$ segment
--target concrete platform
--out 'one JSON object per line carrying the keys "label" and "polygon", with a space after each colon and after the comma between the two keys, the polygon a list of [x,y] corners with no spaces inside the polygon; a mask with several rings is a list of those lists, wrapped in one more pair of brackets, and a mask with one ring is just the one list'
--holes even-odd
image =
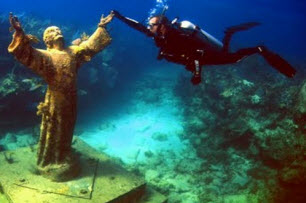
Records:
{"label": "concrete platform", "polygon": [[117,163],[106,155],[95,150],[78,138],[74,138],[73,147],[80,156],[80,161],[82,168],[81,174],[74,180],[61,183],[53,182],[38,175],[35,169],[36,155],[36,151],[35,147],[21,148],[14,151],[0,152],[0,200],[8,199],[8,202],[17,203],[83,203],[87,202],[98,203],[134,203],[138,202],[145,203],[161,203],[166,202],[166,198],[162,195],[155,191],[146,187],[145,181],[141,178],[125,170]]}

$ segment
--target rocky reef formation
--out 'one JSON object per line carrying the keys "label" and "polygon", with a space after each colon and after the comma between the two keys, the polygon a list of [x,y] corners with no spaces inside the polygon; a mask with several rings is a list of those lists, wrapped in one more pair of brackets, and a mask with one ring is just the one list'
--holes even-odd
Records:
{"label": "rocky reef formation", "polygon": [[[185,104],[185,133],[182,138],[190,141],[195,148],[198,156],[204,160],[203,172],[211,175],[212,170],[219,170],[224,178],[224,184],[218,189],[221,191],[228,187],[232,190],[224,193],[241,194],[248,194],[248,198],[254,197],[257,202],[301,202],[306,199],[302,191],[305,186],[306,179],[305,144],[305,73],[302,68],[298,75],[294,80],[289,80],[279,75],[268,73],[263,70],[256,71],[259,67],[264,68],[265,64],[255,67],[259,64],[255,60],[257,55],[242,64],[228,68],[218,67],[209,67],[204,72],[204,83],[195,88],[189,84],[188,77],[182,76],[177,84],[175,92],[181,97]],[[209,195],[219,195],[212,191],[203,196],[203,202],[217,202]],[[244,71],[252,72],[257,71],[250,77],[245,77]],[[212,183],[218,176],[209,176]],[[250,200],[246,202],[254,202]]]}

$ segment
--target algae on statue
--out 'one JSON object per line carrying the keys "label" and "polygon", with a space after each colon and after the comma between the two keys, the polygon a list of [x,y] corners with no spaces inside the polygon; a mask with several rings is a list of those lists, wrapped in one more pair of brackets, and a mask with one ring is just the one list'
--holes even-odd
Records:
{"label": "algae on statue", "polygon": [[82,64],[91,60],[92,57],[110,44],[111,39],[105,27],[113,19],[113,13],[104,18],[102,17],[95,32],[89,38],[78,45],[73,45],[65,48],[64,39],[60,29],[55,26],[48,27],[44,32],[43,38],[48,50],[37,49],[32,47],[33,37],[25,34],[16,16],[10,15],[10,22],[12,26],[11,30],[15,30],[12,41],[7,50],[14,55],[16,59],[42,77],[48,86],[44,102],[39,103],[37,114],[42,116],[41,128],[37,162],[38,169],[42,175],[56,181],[62,181],[67,180],[77,175],[79,171],[78,163],[72,152],[71,146],[74,128],[76,120],[77,100],[77,73]]}

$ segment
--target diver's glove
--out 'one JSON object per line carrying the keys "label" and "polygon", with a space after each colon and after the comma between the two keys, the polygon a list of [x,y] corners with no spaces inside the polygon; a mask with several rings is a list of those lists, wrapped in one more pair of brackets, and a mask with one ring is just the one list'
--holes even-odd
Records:
{"label": "diver's glove", "polygon": [[119,19],[121,19],[125,17],[123,16],[116,10],[112,10],[111,13],[115,15],[114,16],[118,18]]}

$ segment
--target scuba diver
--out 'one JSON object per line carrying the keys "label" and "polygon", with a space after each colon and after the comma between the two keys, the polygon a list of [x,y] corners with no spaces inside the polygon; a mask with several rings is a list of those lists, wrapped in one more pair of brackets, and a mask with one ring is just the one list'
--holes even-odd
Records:
{"label": "scuba diver", "polygon": [[264,57],[267,62],[281,73],[290,78],[294,76],[296,71],[290,64],[281,57],[267,49],[265,46],[259,46],[241,49],[233,53],[229,52],[229,43],[233,34],[239,31],[247,30],[260,24],[256,22],[250,22],[230,27],[225,30],[225,35],[222,43],[211,35],[189,21],[183,21],[179,22],[177,17],[173,21],[169,21],[165,14],[167,7],[165,7],[160,15],[157,15],[150,18],[148,23],[148,27],[132,19],[122,16],[118,11],[114,10],[112,12],[116,18],[125,23],[129,26],[137,30],[154,39],[156,46],[160,48],[157,59],[161,60],[162,59],[185,66],[187,70],[193,73],[191,80],[192,84],[197,85],[201,82],[201,71],[203,65],[218,65],[235,63],[246,57],[257,53]]}

